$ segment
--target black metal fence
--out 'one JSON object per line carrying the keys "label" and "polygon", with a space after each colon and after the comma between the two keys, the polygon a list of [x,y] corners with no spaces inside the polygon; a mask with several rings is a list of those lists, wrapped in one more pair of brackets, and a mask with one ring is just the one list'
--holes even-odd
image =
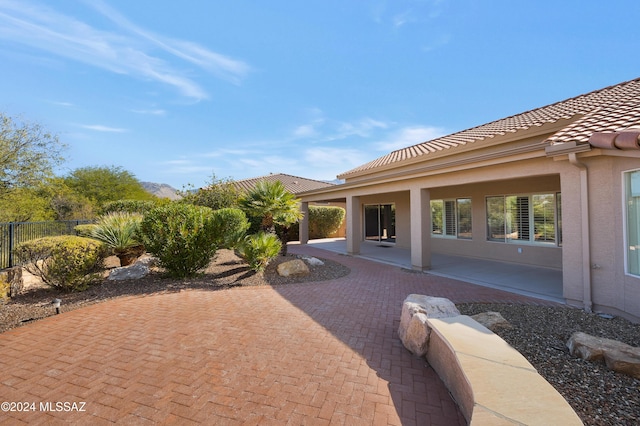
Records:
{"label": "black metal fence", "polygon": [[82,224],[92,223],[88,220],[74,220],[72,221],[25,222],[18,222],[0,223],[0,269],[11,267],[15,265],[13,251],[17,244],[30,240],[47,236],[70,235],[75,235],[75,226]]}

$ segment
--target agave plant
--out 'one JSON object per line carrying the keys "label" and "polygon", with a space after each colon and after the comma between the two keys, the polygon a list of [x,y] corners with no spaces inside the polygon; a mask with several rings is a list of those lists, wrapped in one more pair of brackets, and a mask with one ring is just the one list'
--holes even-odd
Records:
{"label": "agave plant", "polygon": [[121,266],[126,266],[134,262],[140,255],[144,253],[144,247],[138,235],[139,226],[142,220],[142,215],[137,213],[121,212],[112,212],[100,217],[91,231],[91,237],[106,244],[120,260]]}

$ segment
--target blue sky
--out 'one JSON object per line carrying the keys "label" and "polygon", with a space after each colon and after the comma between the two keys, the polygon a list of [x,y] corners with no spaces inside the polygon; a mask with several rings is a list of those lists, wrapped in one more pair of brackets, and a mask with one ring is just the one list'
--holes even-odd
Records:
{"label": "blue sky", "polygon": [[442,0],[207,1],[129,0],[0,0],[0,111],[43,124],[69,146],[62,174],[83,166],[121,166],[141,180],[169,184],[179,189],[188,184],[202,186],[212,177],[242,179],[276,172],[329,181],[341,173],[398,149],[640,76],[640,41],[635,24],[640,16],[640,4],[637,0],[516,2],[512,1]]}

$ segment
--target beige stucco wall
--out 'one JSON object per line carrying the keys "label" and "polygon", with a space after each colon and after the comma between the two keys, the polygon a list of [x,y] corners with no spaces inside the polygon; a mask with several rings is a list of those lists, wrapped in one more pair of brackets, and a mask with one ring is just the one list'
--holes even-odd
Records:
{"label": "beige stucco wall", "polygon": [[630,313],[640,318],[640,278],[626,273],[625,220],[626,211],[623,178],[623,172],[640,169],[640,158],[596,157],[584,161],[589,170],[589,186],[591,225],[591,264],[592,294],[595,310],[602,309],[615,313],[619,311]]}
{"label": "beige stucco wall", "polygon": [[488,195],[508,195],[538,193],[548,192],[553,193],[560,191],[560,180],[558,175],[543,176],[484,182],[450,187],[431,189],[431,199],[456,198],[472,198],[472,219],[473,239],[469,240],[441,237],[432,237],[432,252],[496,260],[561,269],[562,265],[562,249],[556,246],[527,243],[508,243],[488,241],[486,230],[486,213],[485,200]]}
{"label": "beige stucco wall", "polygon": [[[407,188],[414,186],[430,189],[431,199],[468,197],[472,199],[473,240],[432,237],[432,251],[438,253],[451,254],[562,269],[562,248],[548,245],[503,243],[486,241],[486,220],[485,197],[489,195],[500,195],[523,194],[560,191],[560,178],[558,174],[532,176],[534,170],[539,169],[540,163],[552,163],[551,159],[536,159],[528,166],[523,162],[517,165],[511,165],[511,179],[503,179],[505,170],[486,168],[448,176],[437,175],[377,186],[378,193],[359,197],[362,204],[389,203],[396,203],[396,246],[402,248],[411,248],[410,194]],[[389,189],[405,189],[397,192],[382,192],[385,187]]]}
{"label": "beige stucco wall", "polygon": [[[604,151],[594,150],[577,156],[587,167],[589,208],[589,253],[583,253],[583,242],[587,241],[581,226],[585,217],[581,203],[581,170],[569,162],[567,157],[551,158],[541,155],[487,166],[428,171],[404,175],[394,175],[380,182],[356,182],[332,192],[330,196],[335,198],[358,196],[362,204],[377,203],[395,203],[397,247],[411,248],[410,190],[417,188],[428,189],[431,199],[470,197],[473,201],[473,240],[463,240],[432,237],[430,251],[563,269],[563,293],[568,303],[583,308],[591,299],[593,310],[611,313],[640,321],[640,278],[626,273],[625,266],[625,209],[623,179],[623,172],[640,169],[640,152]],[[562,222],[563,247],[491,242],[486,240],[485,197],[489,195],[527,194],[546,191],[562,193]],[[308,201],[323,198],[322,193],[308,197]]]}

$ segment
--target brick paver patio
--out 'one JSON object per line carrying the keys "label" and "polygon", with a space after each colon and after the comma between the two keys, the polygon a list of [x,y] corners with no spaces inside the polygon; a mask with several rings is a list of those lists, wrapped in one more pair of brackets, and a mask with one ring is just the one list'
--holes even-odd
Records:
{"label": "brick paver patio", "polygon": [[417,293],[450,298],[454,303],[470,301],[540,303],[548,302],[363,260],[305,246],[292,246],[289,251],[337,260],[351,268],[351,275],[332,281],[275,287],[241,288],[222,291],[193,291],[117,299],[51,317],[0,335],[0,401],[35,404],[26,412],[0,412],[0,424],[112,424],[321,425],[325,424],[368,425],[454,425],[466,423],[439,378],[428,365],[405,350],[396,335],[402,302],[408,294]]}

